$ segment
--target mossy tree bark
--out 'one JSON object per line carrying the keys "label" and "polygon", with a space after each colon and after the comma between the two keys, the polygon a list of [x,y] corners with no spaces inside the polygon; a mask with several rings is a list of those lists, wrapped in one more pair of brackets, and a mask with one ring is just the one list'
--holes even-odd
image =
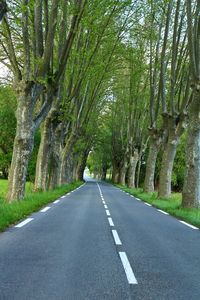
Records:
{"label": "mossy tree bark", "polygon": [[52,150],[52,132],[51,121],[47,116],[47,118],[44,123],[41,130],[41,139],[40,146],[38,151],[36,167],[35,181],[35,185],[34,188],[37,192],[37,190],[46,191],[48,188],[49,168],[49,163]]}
{"label": "mossy tree bark", "polygon": [[200,38],[200,3],[198,0],[195,8],[195,12],[193,12],[194,7],[191,0],[187,0],[186,3],[187,6],[188,44],[190,59],[190,68],[191,86],[193,95],[192,102],[190,106],[189,115],[189,122],[188,137],[186,151],[186,171],[182,196],[183,198],[183,206],[188,207],[200,207],[200,66],[199,62],[200,52],[199,44]]}
{"label": "mossy tree bark", "polygon": [[22,199],[24,196],[25,187],[28,162],[33,149],[34,141],[34,137],[35,129],[32,116],[33,114],[34,107],[32,104],[32,99],[31,94],[29,88],[28,90],[23,91],[19,97],[18,105],[16,114],[17,120],[16,136],[15,136],[12,160],[9,175],[9,188],[7,196],[7,199],[9,202],[15,199]]}
{"label": "mossy tree bark", "polygon": [[133,156],[132,154],[129,161],[128,174],[127,184],[129,188],[135,188],[136,169],[139,157],[139,153],[137,148],[135,149],[134,150]]}
{"label": "mossy tree bark", "polygon": [[199,88],[200,84],[199,84],[194,91],[193,100],[190,108],[189,117],[189,121],[188,136],[186,150],[186,172],[184,180],[184,184],[182,196],[183,200],[182,201],[183,206],[188,207],[200,207],[200,92]]}
{"label": "mossy tree bark", "polygon": [[144,191],[148,193],[150,193],[154,192],[154,186],[155,170],[157,158],[161,143],[161,139],[159,134],[150,137],[149,148],[148,156],[146,166],[145,178],[144,185]]}

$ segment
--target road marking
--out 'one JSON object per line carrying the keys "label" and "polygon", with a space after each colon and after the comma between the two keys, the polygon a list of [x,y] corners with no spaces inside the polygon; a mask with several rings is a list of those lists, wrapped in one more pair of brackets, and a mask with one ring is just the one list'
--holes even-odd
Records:
{"label": "road marking", "polygon": [[102,201],[103,204],[106,204],[105,201]]}
{"label": "road marking", "polygon": [[45,212],[51,208],[52,207],[47,207],[49,206],[46,207],[39,211],[41,212]]}
{"label": "road marking", "polygon": [[65,196],[60,197],[63,198],[65,198]]}
{"label": "road marking", "polygon": [[52,203],[56,204],[60,202],[60,200],[56,200]]}
{"label": "road marking", "polygon": [[145,202],[145,205],[149,206],[153,206],[150,204]]}
{"label": "road marking", "polygon": [[198,228],[196,227],[183,221],[178,221],[181,223],[191,228],[196,230],[200,228]]}
{"label": "road marking", "polygon": [[158,211],[166,215],[170,215],[168,213],[162,210],[158,209],[157,208]]}
{"label": "road marking", "polygon": [[135,199],[138,201],[142,201],[140,199],[135,197]]}
{"label": "road marking", "polygon": [[122,243],[116,230],[112,230],[113,237],[116,245],[122,245]]}
{"label": "road marking", "polygon": [[127,256],[125,252],[119,252],[119,255],[123,266],[127,277],[127,279],[130,285],[131,284],[138,284],[138,283],[134,274],[131,266],[127,257]]}
{"label": "road marking", "polygon": [[104,205],[105,209],[108,209],[108,206],[106,205]]}
{"label": "road marking", "polygon": [[107,217],[108,216],[110,216],[110,214],[109,210],[106,210]]}
{"label": "road marking", "polygon": [[114,224],[113,221],[111,217],[108,218],[108,219],[110,226],[112,226],[113,228]]}
{"label": "road marking", "polygon": [[33,220],[35,219],[31,218],[27,218],[27,219],[16,225],[14,226],[17,228],[21,228],[22,227]]}

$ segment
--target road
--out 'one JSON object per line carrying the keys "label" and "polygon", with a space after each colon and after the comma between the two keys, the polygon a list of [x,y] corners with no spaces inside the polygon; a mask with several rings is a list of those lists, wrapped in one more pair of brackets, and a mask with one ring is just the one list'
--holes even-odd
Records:
{"label": "road", "polygon": [[105,183],[97,183],[93,181],[87,183],[68,195],[64,196],[19,224],[0,234],[0,300],[13,300],[103,300],[150,299],[154,300],[165,299],[179,299],[183,300],[200,299],[200,231],[187,226],[178,220],[155,209],[114,187]]}

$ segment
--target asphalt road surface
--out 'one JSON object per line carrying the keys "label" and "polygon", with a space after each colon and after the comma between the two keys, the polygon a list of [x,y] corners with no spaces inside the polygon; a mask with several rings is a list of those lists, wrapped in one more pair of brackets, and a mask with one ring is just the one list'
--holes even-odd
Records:
{"label": "asphalt road surface", "polygon": [[91,181],[82,186],[73,192],[59,199],[0,235],[0,300],[13,300],[103,300],[150,299],[154,300],[165,299],[176,300],[174,299],[196,300],[200,299],[200,230],[190,227],[176,219],[130,196],[109,184]]}

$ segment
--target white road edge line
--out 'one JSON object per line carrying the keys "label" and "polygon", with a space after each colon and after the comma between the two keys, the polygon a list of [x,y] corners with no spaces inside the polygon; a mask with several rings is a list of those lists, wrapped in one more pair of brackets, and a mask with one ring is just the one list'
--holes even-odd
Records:
{"label": "white road edge line", "polygon": [[45,212],[51,208],[52,207],[47,207],[49,206],[46,207],[39,211],[41,212]]}
{"label": "white road edge line", "polygon": [[56,204],[60,202],[60,200],[56,200],[52,203]]}
{"label": "white road edge line", "polygon": [[119,252],[119,255],[123,266],[127,277],[127,279],[130,285],[131,284],[138,284],[137,280],[134,274],[131,266],[127,257],[126,253],[124,252]]}
{"label": "white road edge line", "polygon": [[112,230],[113,237],[116,245],[122,245],[122,243],[116,230]]}
{"label": "white road edge line", "polygon": [[110,214],[109,210],[106,210],[107,217],[108,216],[110,216]]}
{"label": "white road edge line", "polygon": [[35,219],[33,218],[27,218],[27,219],[16,225],[14,226],[17,228],[21,228],[22,227],[33,220]]}
{"label": "white road edge line", "polygon": [[158,211],[166,215],[170,215],[168,213],[162,210],[158,209],[157,208]]}
{"label": "white road edge line", "polygon": [[67,196],[63,196],[61,197],[62,199],[66,197]]}
{"label": "white road edge line", "polygon": [[114,227],[114,225],[113,221],[111,217],[109,217],[108,220],[111,227]]}
{"label": "white road edge line", "polygon": [[198,228],[196,227],[183,221],[178,221],[181,223],[191,228],[196,230],[200,228]]}
{"label": "white road edge line", "polygon": [[145,202],[145,205],[149,206],[153,206],[150,204]]}

